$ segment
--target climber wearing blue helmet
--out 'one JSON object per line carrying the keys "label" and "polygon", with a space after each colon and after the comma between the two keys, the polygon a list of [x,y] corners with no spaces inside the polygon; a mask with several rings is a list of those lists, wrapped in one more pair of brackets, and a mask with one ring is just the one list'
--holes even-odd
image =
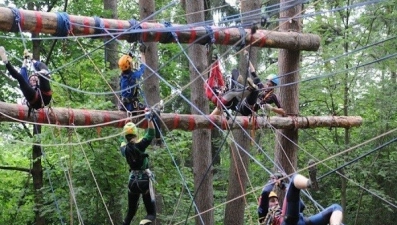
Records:
{"label": "climber wearing blue helmet", "polygon": [[[272,111],[282,116],[286,115],[285,111],[282,108],[280,102],[277,96],[274,92],[274,87],[278,86],[280,83],[279,77],[275,74],[271,74],[267,76],[266,81],[265,88],[263,92],[259,95],[259,99],[260,101],[259,105],[268,112]],[[274,104],[277,106],[275,107],[271,106],[270,104]]]}

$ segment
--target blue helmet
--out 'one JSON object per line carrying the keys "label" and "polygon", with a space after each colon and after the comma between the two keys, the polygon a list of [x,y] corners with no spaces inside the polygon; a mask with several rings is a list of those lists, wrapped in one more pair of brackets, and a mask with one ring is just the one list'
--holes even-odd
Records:
{"label": "blue helmet", "polygon": [[266,80],[269,80],[277,86],[278,84],[279,86],[279,81],[280,83],[278,76],[275,74],[271,74],[267,76]]}

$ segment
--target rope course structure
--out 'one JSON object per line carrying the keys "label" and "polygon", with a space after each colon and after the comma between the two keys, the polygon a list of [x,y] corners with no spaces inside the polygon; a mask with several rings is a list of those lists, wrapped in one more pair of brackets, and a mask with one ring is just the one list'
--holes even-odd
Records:
{"label": "rope course structure", "polygon": [[[235,27],[226,27],[214,26],[208,21],[201,23],[187,25],[129,20],[121,20],[71,15],[64,12],[42,12],[12,8],[0,7],[0,31],[7,32],[26,32],[48,34],[52,35],[51,39],[86,38],[101,38],[108,42],[116,40],[124,40],[130,43],[143,42],[173,43],[179,45],[181,49],[180,55],[184,55],[190,60],[185,48],[181,44],[198,44],[205,45],[210,44],[230,46],[241,46],[241,51],[246,47],[275,48],[303,51],[317,51],[320,46],[320,36],[312,34],[304,34],[296,32],[283,32],[259,29],[254,32],[247,27],[254,26],[253,21],[257,19],[261,12],[255,11],[242,15],[246,18],[254,17],[249,23],[239,25]],[[177,129],[187,131],[193,131],[199,129],[216,129],[221,131],[227,141],[232,142],[238,149],[243,149],[227,131],[238,129],[243,131],[260,151],[266,154],[266,158],[276,166],[272,157],[268,156],[263,149],[246,130],[257,130],[268,129],[275,133],[279,133],[278,129],[306,129],[322,127],[345,128],[357,127],[363,124],[362,118],[358,116],[302,116],[272,117],[258,116],[253,123],[250,117],[236,116],[231,120],[221,116],[210,116],[199,110],[181,91],[189,89],[189,85],[199,79],[205,79],[203,73],[183,87],[176,87],[162,77],[158,72],[160,68],[147,68],[152,72],[151,76],[156,76],[169,87],[177,91],[175,95],[165,97],[166,103],[179,96],[200,113],[196,115],[189,115],[170,113],[161,113],[161,124],[168,131]],[[33,116],[29,116],[29,110],[27,106],[16,104],[0,102],[0,122],[17,122],[61,128],[69,128],[79,141],[60,144],[45,144],[34,142],[13,141],[17,143],[31,144],[39,147],[54,146],[80,146],[86,160],[100,196],[106,209],[111,225],[113,222],[82,144],[97,140],[104,140],[121,135],[118,134],[85,141],[78,138],[77,128],[122,127],[127,121],[135,121],[140,128],[147,128],[147,123],[143,115],[132,115],[121,111],[77,109],[56,107],[43,108],[32,112]],[[169,143],[164,143],[167,150],[180,175],[181,179],[197,213],[191,217],[188,211],[186,221],[198,217],[207,212],[228,203],[224,203],[201,212],[196,206],[194,198],[169,148]],[[71,176],[65,168],[64,173],[73,197],[72,201],[76,206],[79,223],[84,224],[80,210],[78,206],[73,188]],[[116,95],[123,90],[105,92],[89,92],[64,85],[64,87],[73,91],[97,95]],[[395,208],[397,207],[392,201],[385,200],[375,192],[367,189],[344,175],[340,175]],[[335,75],[341,71],[331,73],[316,76],[297,82],[286,83],[279,86],[282,87]],[[383,58],[368,62],[353,68],[354,69],[384,60],[395,58],[397,54],[390,54]],[[270,170],[246,151],[242,150],[240,154],[247,154],[257,164],[270,174]],[[353,8],[381,2],[373,0],[348,7]],[[260,190],[251,186],[251,190],[238,198],[243,198]],[[319,208],[323,208],[311,196],[309,192],[303,192]],[[323,12],[317,12],[304,15],[299,15],[295,18],[301,18],[317,15]],[[320,178],[322,178],[353,162],[334,169],[329,167],[330,172]],[[364,47],[360,50],[394,39],[394,37]],[[396,132],[393,130],[377,136],[374,140],[388,134]],[[339,155],[335,154],[326,159],[317,161],[322,163]],[[82,57],[88,56],[92,52],[85,52]],[[59,215],[61,224],[64,224],[63,217]],[[340,153],[345,153],[355,148],[351,148]],[[50,80],[55,85],[63,85]],[[172,6],[176,2],[172,2],[167,6]],[[234,159],[242,156],[233,155]],[[281,77],[290,75],[282,73]],[[59,211],[56,198],[55,205]],[[309,1],[298,1],[302,4]],[[234,21],[233,17],[226,20]],[[395,140],[384,145],[392,144]],[[309,169],[304,167],[300,171]],[[340,10],[347,9],[343,6]],[[52,73],[61,69],[57,68]],[[42,37],[43,41],[48,37]],[[51,188],[53,183],[50,179]],[[334,58],[346,56],[342,55]],[[22,38],[25,47],[25,42]]]}

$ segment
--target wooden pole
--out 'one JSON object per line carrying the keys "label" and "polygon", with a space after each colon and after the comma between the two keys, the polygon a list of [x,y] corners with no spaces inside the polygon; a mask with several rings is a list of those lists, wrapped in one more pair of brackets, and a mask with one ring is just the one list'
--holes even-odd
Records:
{"label": "wooden pole", "polygon": [[[0,121],[7,122],[18,122],[18,120],[29,122],[36,122],[40,124],[51,124],[83,126],[94,126],[101,127],[106,126],[123,127],[125,123],[131,121],[131,118],[127,117],[126,112],[118,111],[89,110],[83,109],[57,108],[48,108],[37,110],[28,118],[28,108],[22,105],[0,102]],[[318,116],[296,117],[258,117],[255,125],[255,129],[271,128],[282,129],[303,129],[321,127],[340,127],[344,128],[351,127],[359,127],[362,123],[362,118],[358,116]],[[160,118],[167,128],[171,130],[176,129],[190,131],[198,129],[212,129],[216,128],[214,123],[224,130],[229,129],[253,129],[254,125],[249,119],[249,117],[240,116],[236,117],[235,123],[223,117],[217,116],[187,115],[179,114],[162,113]],[[144,121],[138,125],[144,129],[147,125],[143,119],[143,115],[132,121],[137,122],[142,120]]]}
{"label": "wooden pole", "polygon": [[[207,29],[210,27],[200,26],[196,27],[188,25],[173,24],[172,28],[160,23],[155,23],[143,22],[139,24],[142,29],[132,29],[130,22],[126,20],[108,19],[103,18],[72,15],[68,15],[65,13],[56,13],[17,9],[11,10],[10,8],[0,7],[0,31],[9,32],[19,32],[18,25],[14,20],[18,19],[22,31],[25,32],[51,34],[56,36],[71,36],[94,35],[98,33],[99,37],[108,39],[115,35],[118,39],[133,42],[140,40],[148,42],[173,43],[174,39],[169,31],[175,31],[178,37],[178,41],[182,43],[194,43],[205,44],[210,43],[211,38]],[[251,29],[244,29],[246,33],[245,43],[260,47],[289,49],[294,50],[298,50],[317,51],[320,45],[320,36],[312,34],[304,34],[296,32],[286,32],[262,30],[257,30],[255,34],[251,35]],[[225,45],[232,45],[239,44],[241,40],[241,36],[239,28],[230,28],[211,26],[215,42],[212,44]],[[58,34],[66,32],[64,35]]]}

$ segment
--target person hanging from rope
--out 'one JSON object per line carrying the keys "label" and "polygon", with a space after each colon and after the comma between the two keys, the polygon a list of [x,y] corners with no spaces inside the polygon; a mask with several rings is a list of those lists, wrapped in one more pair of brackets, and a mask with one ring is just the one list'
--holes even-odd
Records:
{"label": "person hanging from rope", "polygon": [[272,190],[277,186],[282,189],[285,189],[287,185],[285,183],[282,175],[276,174],[272,175],[270,179],[263,189],[259,200],[258,213],[260,224],[271,225],[342,225],[343,213],[342,207],[337,204],[333,204],[317,214],[307,217],[302,214],[305,207],[300,197],[300,191],[303,189],[318,187],[317,181],[315,178],[315,167],[310,167],[314,169],[309,170],[310,179],[300,174],[294,174],[291,179],[291,181],[287,188],[286,195],[281,211],[278,202],[278,198]]}
{"label": "person hanging from rope", "polygon": [[24,57],[23,64],[21,68],[20,73],[12,66],[8,59],[5,48],[2,46],[0,46],[0,56],[11,76],[18,81],[21,90],[27,102],[30,109],[38,109],[48,105],[52,98],[52,91],[50,85],[49,79],[50,77],[48,68],[43,62],[32,60],[35,72],[28,76],[27,66],[28,62],[31,58],[31,54],[26,50],[24,52]]}
{"label": "person hanging from rope", "polygon": [[[131,112],[136,115],[138,114],[142,114],[144,109],[149,106],[147,106],[139,101],[139,93],[140,89],[139,86],[138,81],[143,75],[145,71],[145,46],[142,44],[140,48],[141,56],[141,63],[138,70],[138,64],[135,58],[132,54],[128,54],[124,55],[119,59],[118,64],[121,71],[120,79],[119,83],[121,92],[121,103],[119,106],[119,110],[127,111]],[[154,120],[156,132],[155,145],[161,147],[163,144],[160,133],[160,124],[158,118],[156,122]]]}
{"label": "person hanging from rope", "polygon": [[[217,108],[215,108],[211,115],[222,115],[222,107],[233,110],[239,112],[244,116],[248,116],[257,111],[262,107],[269,113],[271,111],[275,112],[280,115],[284,116],[285,113],[281,106],[277,97],[274,93],[274,87],[279,84],[279,80],[277,76],[273,75],[269,75],[267,79],[266,86],[262,84],[259,77],[257,75],[254,67],[249,60],[249,72],[252,77],[247,77],[246,81],[249,86],[246,90],[242,89],[232,90],[225,93],[222,97],[218,98],[222,104],[218,103]],[[238,75],[237,83],[244,84],[244,78],[240,75]],[[273,102],[277,107],[270,106]],[[258,97],[260,101],[258,104]],[[237,70],[233,72],[238,72]]]}
{"label": "person hanging from rope", "polygon": [[125,157],[130,169],[128,188],[128,209],[122,225],[129,225],[137,212],[139,199],[141,195],[146,209],[147,215],[140,223],[140,225],[149,225],[156,217],[156,211],[155,198],[152,183],[153,176],[149,168],[149,155],[145,152],[155,135],[153,119],[158,116],[153,112],[145,112],[145,116],[148,122],[148,127],[143,138],[138,141],[138,133],[136,125],[134,123],[130,122],[125,125],[123,129],[123,133],[125,137],[125,142],[122,142],[120,149],[122,155]]}

